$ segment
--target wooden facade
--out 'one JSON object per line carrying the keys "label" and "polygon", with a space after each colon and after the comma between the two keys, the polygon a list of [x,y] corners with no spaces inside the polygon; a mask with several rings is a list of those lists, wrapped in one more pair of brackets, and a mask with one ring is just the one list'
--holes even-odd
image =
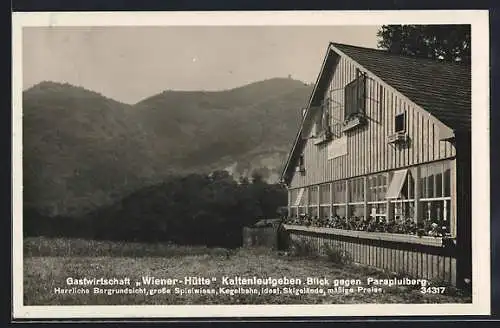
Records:
{"label": "wooden facade", "polygon": [[[347,137],[347,155],[327,160],[327,144],[316,146],[309,130],[307,140],[303,151],[306,175],[294,174],[290,184],[290,189],[365,175],[435,161],[455,158],[455,147],[451,142],[439,140],[439,131],[443,129],[443,124],[432,118],[430,114],[417,107],[395,90],[375,77],[368,74],[367,81],[366,110],[367,124],[362,128],[349,131],[340,137]],[[334,70],[333,78],[324,97],[331,99],[328,110],[332,112],[332,126],[334,130],[338,123],[343,121],[344,103],[344,89],[347,84],[356,78],[356,70],[360,67],[354,62],[345,58],[340,58],[338,63]],[[395,115],[406,111],[408,134],[411,142],[409,146],[399,148],[387,143],[387,137],[393,133]],[[340,135],[341,131],[338,127],[334,134],[333,138]]]}
{"label": "wooden facade", "polygon": [[354,262],[379,268],[402,275],[407,275],[431,281],[447,282],[452,283],[457,280],[457,259],[456,248],[438,246],[431,243],[411,243],[407,241],[401,241],[377,238],[364,234],[360,236],[351,236],[344,231],[330,232],[326,229],[315,229],[295,227],[291,226],[288,230],[292,241],[306,243],[316,246],[317,252],[321,255],[325,255],[326,247],[336,247],[348,253]]}
{"label": "wooden facade", "polygon": [[[285,168],[283,179],[289,191],[289,212],[293,215],[304,213],[319,217],[328,216],[365,217],[381,215],[387,218],[410,216],[416,223],[436,215],[448,223],[449,239],[454,242],[436,246],[428,245],[415,251],[415,269],[409,273],[424,277],[436,276],[455,284],[471,278],[470,221],[470,133],[460,133],[392,86],[390,76],[384,80],[334,46],[330,46],[295,143]],[[346,247],[351,247],[360,263],[394,269],[397,263],[391,254],[397,258],[400,250],[412,247],[410,237],[407,244],[386,242],[378,245],[378,250],[389,257],[381,262],[373,262],[368,254],[374,245],[371,239],[320,234],[316,234],[298,229],[290,229],[291,234],[304,237],[343,241]],[[361,75],[364,79],[362,124],[346,129],[347,90]],[[388,199],[378,196],[378,187],[387,195],[392,187],[391,180],[397,179],[403,170],[405,175],[405,186],[408,190],[406,199]],[[427,256],[437,263],[444,263],[443,270],[426,271]],[[331,133],[327,139],[319,137],[321,128],[326,122]],[[404,135],[404,143],[389,142],[394,135]]]}

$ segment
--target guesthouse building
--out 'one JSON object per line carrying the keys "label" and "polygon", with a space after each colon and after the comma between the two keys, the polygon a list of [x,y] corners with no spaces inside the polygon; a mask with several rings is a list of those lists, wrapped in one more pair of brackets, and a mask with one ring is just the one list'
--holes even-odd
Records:
{"label": "guesthouse building", "polygon": [[471,256],[471,70],[468,64],[390,54],[386,51],[334,43],[330,43],[309,101],[303,112],[302,121],[283,169],[281,180],[287,187],[289,213],[286,228],[292,240],[314,243],[320,253],[324,247],[340,247],[356,262],[411,276],[461,285],[470,282],[472,265]]}

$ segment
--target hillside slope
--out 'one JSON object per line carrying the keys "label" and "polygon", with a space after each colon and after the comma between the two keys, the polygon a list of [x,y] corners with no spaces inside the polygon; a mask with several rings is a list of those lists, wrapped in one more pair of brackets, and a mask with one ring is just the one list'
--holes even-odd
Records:
{"label": "hillside slope", "polygon": [[143,129],[155,136],[157,151],[161,152],[167,150],[182,158],[183,165],[198,167],[201,163],[222,162],[229,163],[233,160],[245,157],[248,152],[257,153],[261,151],[266,152],[270,150],[282,152],[287,152],[300,120],[299,109],[304,106],[312,88],[292,79],[270,79],[227,91],[213,92],[189,92],[167,91],[144,100],[135,105],[136,120],[142,124]]}
{"label": "hillside slope", "polygon": [[145,185],[159,182],[168,174],[181,174],[227,168],[237,176],[248,174],[258,168],[270,179],[275,179],[289,148],[299,123],[300,108],[304,107],[312,88],[292,79],[270,79],[230,90],[217,92],[187,91],[166,91],[146,99],[134,105],[123,104],[91,91],[70,85],[51,82],[43,82],[23,92],[24,201],[26,206],[33,207],[50,215],[81,213],[111,202],[122,196]]}
{"label": "hillside slope", "polygon": [[145,146],[145,135],[129,116],[132,107],[104,97],[102,95],[66,84],[43,82],[24,92],[23,97],[23,164],[24,200],[25,204],[43,208],[52,213],[89,209],[110,200],[114,193],[118,195],[127,188],[132,190],[143,183],[143,178],[154,176],[155,172],[153,166],[141,164],[151,162],[150,154]]}

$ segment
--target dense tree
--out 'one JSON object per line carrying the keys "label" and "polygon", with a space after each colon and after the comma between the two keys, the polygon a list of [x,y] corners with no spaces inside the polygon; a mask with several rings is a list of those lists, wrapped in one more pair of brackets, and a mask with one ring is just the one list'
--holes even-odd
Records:
{"label": "dense tree", "polygon": [[286,191],[281,185],[269,184],[262,180],[255,181],[255,183],[239,183],[224,171],[216,171],[209,175],[195,174],[179,177],[167,177],[163,183],[143,188],[125,197],[115,204],[101,208],[81,217],[50,217],[42,215],[32,208],[26,208],[24,219],[24,235],[35,235],[77,237],[83,238],[149,242],[168,241],[178,244],[200,244],[210,246],[237,247],[242,243],[242,228],[252,224],[263,218],[276,218],[278,209],[286,203]]}
{"label": "dense tree", "polygon": [[378,44],[379,48],[387,49],[390,52],[405,55],[443,60],[451,62],[459,61],[469,63],[471,58],[471,33],[470,25],[383,25],[377,34],[379,38]]}
{"label": "dense tree", "polygon": [[251,174],[251,180],[252,184],[256,184],[263,183],[264,181],[264,176],[261,170],[254,170]]}
{"label": "dense tree", "polygon": [[240,184],[247,185],[250,183],[248,177],[244,175],[240,176],[238,180]]}

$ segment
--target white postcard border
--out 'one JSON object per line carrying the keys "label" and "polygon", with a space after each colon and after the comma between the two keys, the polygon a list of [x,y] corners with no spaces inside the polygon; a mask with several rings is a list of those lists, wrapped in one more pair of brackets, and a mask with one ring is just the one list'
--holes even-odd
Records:
{"label": "white postcard border", "polygon": [[[12,92],[13,99],[12,164],[13,220],[12,224],[13,270],[13,315],[14,319],[91,318],[147,318],[162,317],[166,318],[227,317],[267,317],[336,316],[463,315],[490,315],[490,228],[489,127],[489,19],[487,10],[441,10],[423,11],[335,11],[243,12],[63,12],[13,13],[12,22],[13,49]],[[209,26],[272,26],[381,25],[385,24],[471,24],[472,66],[472,195],[479,195],[472,199],[472,218],[473,298],[472,304],[363,304],[341,305],[209,305],[184,306],[180,305],[145,306],[23,306],[23,240],[22,215],[22,28],[29,26]]]}

